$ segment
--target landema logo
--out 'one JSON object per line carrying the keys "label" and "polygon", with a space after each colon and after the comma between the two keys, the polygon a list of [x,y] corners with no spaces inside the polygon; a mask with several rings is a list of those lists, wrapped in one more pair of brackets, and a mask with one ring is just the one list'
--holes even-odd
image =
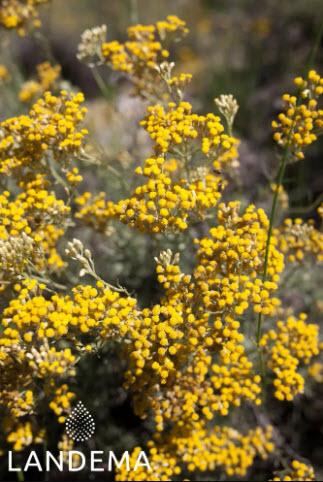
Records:
{"label": "landema logo", "polygon": [[25,464],[21,467],[15,465],[13,451],[8,451],[8,472],[26,472],[31,469],[41,472],[50,472],[53,470],[64,471],[64,461],[67,465],[68,471],[73,472],[78,472],[85,469],[91,472],[110,472],[122,468],[128,472],[135,471],[140,467],[144,467],[151,472],[151,467],[147,456],[144,451],[139,452],[136,461],[132,462],[128,451],[123,452],[122,456],[118,458],[113,451],[103,452],[105,451],[91,451],[87,457],[83,452],[76,450],[72,450],[68,452],[60,451],[56,457],[51,451],[46,451],[45,456],[38,457],[36,451],[31,451],[26,459]]}
{"label": "landema logo", "polygon": [[88,440],[94,434],[95,430],[95,424],[93,419],[91,415],[85,407],[81,401],[79,401],[76,407],[72,411],[66,421],[66,431],[68,436],[75,441],[82,442]]}
{"label": "landema logo", "polygon": [[[89,452],[89,456],[78,450],[71,450],[67,452],[61,451],[56,455],[47,450],[40,458],[35,451],[31,451],[26,459],[25,463],[21,468],[14,464],[14,452],[8,451],[8,472],[26,472],[31,469],[41,472],[50,472],[54,470],[62,471],[67,469],[71,472],[77,472],[85,470],[92,472],[101,472],[106,471],[111,472],[117,469],[122,469],[128,472],[135,471],[140,467],[144,467],[151,472],[150,464],[146,453],[143,451],[139,452],[137,458],[134,463],[127,450],[118,458],[114,452],[94,451]],[[95,423],[91,415],[82,402],[78,402],[67,419],[65,424],[67,435],[73,440],[77,442],[83,442],[91,438],[95,431]]]}

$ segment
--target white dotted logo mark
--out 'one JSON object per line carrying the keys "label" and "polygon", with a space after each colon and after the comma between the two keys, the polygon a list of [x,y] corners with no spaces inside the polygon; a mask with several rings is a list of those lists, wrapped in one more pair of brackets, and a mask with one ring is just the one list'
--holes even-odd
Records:
{"label": "white dotted logo mark", "polygon": [[87,440],[92,437],[95,431],[95,423],[90,413],[85,407],[81,401],[80,401],[72,411],[65,423],[67,435],[72,439],[77,442],[82,442]]}

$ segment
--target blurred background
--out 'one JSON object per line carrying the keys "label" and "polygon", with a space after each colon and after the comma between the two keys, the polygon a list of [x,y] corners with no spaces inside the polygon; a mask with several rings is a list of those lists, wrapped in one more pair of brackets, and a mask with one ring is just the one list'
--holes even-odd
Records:
{"label": "blurred background", "polygon": [[[94,145],[99,144],[105,161],[87,171],[82,190],[105,191],[111,198],[117,198],[130,187],[119,185],[108,166],[117,163],[124,176],[129,176],[134,164],[149,152],[149,142],[137,123],[143,117],[145,106],[141,100],[133,98],[126,80],[105,68],[100,69],[107,86],[104,98],[89,68],[77,60],[76,53],[81,34],[86,28],[106,24],[108,28],[108,39],[124,39],[126,28],[133,23],[152,23],[173,13],[187,22],[191,33],[171,53],[178,70],[193,73],[193,81],[189,88],[188,99],[198,112],[215,112],[213,98],[221,94],[233,94],[240,106],[235,125],[235,135],[241,139],[239,179],[234,189],[236,197],[269,208],[272,199],[269,185],[276,173],[277,158],[272,140],[271,121],[281,109],[280,95],[293,90],[292,79],[305,71],[323,16],[323,2],[319,0],[195,0],[54,0],[42,9],[43,28],[31,35],[21,38],[6,33],[1,36],[1,62],[9,67],[13,81],[0,98],[0,117],[4,118],[29,109],[16,100],[23,81],[34,77],[36,65],[46,60],[61,65],[63,80],[85,93],[89,110],[87,122]],[[109,351],[88,359],[79,367],[77,380],[73,388],[95,416],[99,429],[96,436],[96,445],[117,451],[145,441],[152,429],[134,416],[129,398],[122,388],[123,363],[112,346]],[[107,237],[76,227],[72,236],[80,237],[94,251],[99,274],[109,280],[117,280],[138,295],[142,306],[159,298],[155,280],[153,255],[158,254],[160,246],[178,246],[189,269],[191,254],[187,240],[179,236],[173,238],[152,240],[129,231],[122,225]],[[268,401],[274,422],[279,425],[291,448],[314,463],[319,475],[323,475],[323,417],[322,384],[313,384],[305,395],[294,404],[280,405],[273,400]],[[306,161],[289,166],[284,185],[289,198],[289,216],[314,217],[323,193],[322,139],[307,151]],[[304,272],[302,276],[293,278],[285,302],[298,311],[304,309],[316,318],[322,311],[322,278]],[[322,74],[322,45],[317,45],[314,67]],[[259,472],[256,465],[250,477],[259,480]],[[54,426],[52,436],[54,447],[58,432]]]}

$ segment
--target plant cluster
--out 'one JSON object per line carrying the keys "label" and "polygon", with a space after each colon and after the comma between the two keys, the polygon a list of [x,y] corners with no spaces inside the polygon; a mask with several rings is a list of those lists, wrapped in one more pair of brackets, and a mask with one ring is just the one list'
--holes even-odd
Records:
{"label": "plant cluster", "polygon": [[[299,267],[306,260],[316,265],[323,260],[323,238],[316,221],[288,218],[273,228],[275,209],[267,214],[263,208],[226,197],[225,187],[232,185],[239,168],[238,139],[233,135],[234,119],[239,107],[232,95],[223,95],[214,101],[220,114],[197,112],[185,98],[185,87],[192,76],[185,72],[173,73],[175,66],[169,62],[171,43],[189,33],[184,21],[172,15],[154,24],[129,27],[126,42],[106,41],[106,26],[98,27],[83,33],[77,57],[94,69],[103,64],[127,77],[134,87],[134,93],[146,101],[146,114],[140,125],[150,139],[150,154],[133,168],[138,184],[120,199],[111,199],[109,192],[93,193],[83,187],[90,140],[83,124],[86,114],[83,94],[57,89],[61,67],[43,63],[37,67],[38,79],[23,85],[19,95],[23,102],[35,101],[27,113],[0,122],[0,169],[1,177],[0,208],[0,285],[3,307],[0,319],[0,449],[10,447],[19,452],[30,445],[44,442],[49,436],[37,415],[49,409],[63,425],[77,397],[73,384],[80,361],[98,355],[107,345],[115,346],[125,367],[123,388],[130,394],[135,413],[153,428],[145,446],[132,448],[134,460],[140,450],[147,450],[153,473],[141,469],[132,475],[119,470],[116,480],[168,480],[207,471],[244,478],[257,457],[263,460],[277,456],[278,464],[290,455],[278,441],[277,429],[260,417],[268,394],[285,404],[304,394],[307,374],[322,382],[322,366],[320,360],[319,324],[302,313],[292,313],[285,308],[282,286],[283,273],[291,265]],[[186,235],[194,247],[190,270],[184,270],[180,254],[166,247],[155,257],[156,276],[160,297],[143,307],[139,297],[96,273],[98,263],[83,242],[70,236],[75,227],[100,232],[102,237],[119,222],[157,242]],[[322,131],[323,112],[318,101],[323,91],[323,79],[312,69],[305,79],[296,77],[297,95],[283,95],[284,110],[273,123],[274,139],[282,150],[279,163],[303,161],[305,148],[314,142]],[[37,2],[7,1],[0,3],[0,23],[21,33],[30,17],[35,19]],[[290,460],[290,467],[272,476],[274,480],[314,480],[313,468],[298,460]],[[237,429],[235,414],[251,408],[256,422],[246,431]],[[281,178],[273,185],[275,206],[283,191]],[[69,278],[66,274],[74,261],[79,266],[77,277]],[[82,176],[75,161],[84,161]],[[63,436],[58,447],[68,444]],[[4,66],[0,78],[7,77]]]}

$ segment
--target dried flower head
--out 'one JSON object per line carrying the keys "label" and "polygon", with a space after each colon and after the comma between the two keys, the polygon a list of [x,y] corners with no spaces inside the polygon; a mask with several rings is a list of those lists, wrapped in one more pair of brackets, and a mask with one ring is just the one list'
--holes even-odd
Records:
{"label": "dried flower head", "polygon": [[107,25],[102,25],[84,31],[81,36],[81,41],[78,46],[77,58],[91,67],[102,64],[104,59],[103,58],[101,49],[101,45],[105,42],[107,33]]}
{"label": "dried flower head", "polygon": [[220,112],[224,117],[227,123],[229,132],[232,132],[233,123],[239,108],[239,106],[236,100],[233,96],[234,95],[228,94],[230,95],[221,95],[217,98],[213,99],[218,108]]}

